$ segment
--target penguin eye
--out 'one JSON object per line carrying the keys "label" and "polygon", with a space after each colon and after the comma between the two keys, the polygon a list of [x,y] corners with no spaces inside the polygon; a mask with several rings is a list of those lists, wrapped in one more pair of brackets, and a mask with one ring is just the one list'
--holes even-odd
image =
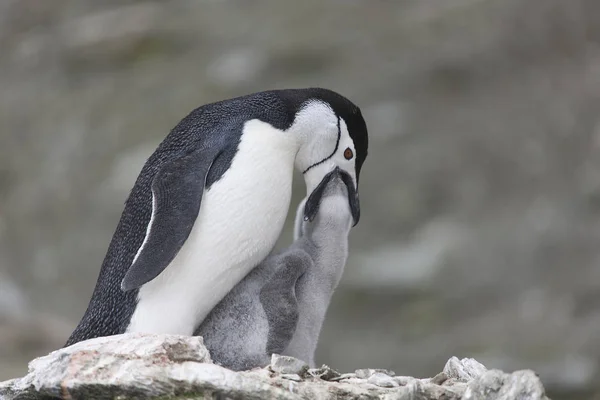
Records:
{"label": "penguin eye", "polygon": [[353,153],[352,149],[348,148],[346,148],[344,152],[344,156],[347,160],[351,160],[352,159],[354,154]]}

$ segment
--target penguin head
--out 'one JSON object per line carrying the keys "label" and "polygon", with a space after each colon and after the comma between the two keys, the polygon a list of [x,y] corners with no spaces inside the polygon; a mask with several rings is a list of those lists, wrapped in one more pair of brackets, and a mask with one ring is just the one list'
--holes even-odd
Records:
{"label": "penguin head", "polygon": [[[324,223],[329,226],[347,232],[350,228],[354,218],[354,205],[352,201],[348,201],[350,193],[354,192],[354,186],[349,174],[337,167],[326,175],[318,186],[306,200],[304,213],[306,214],[304,219],[307,226],[317,223]],[[318,203],[313,208],[311,204],[314,201]],[[309,208],[306,208],[307,203]]]}
{"label": "penguin head", "polygon": [[348,189],[348,197],[355,226],[360,218],[360,209],[358,191],[358,184],[361,170],[368,153],[368,134],[366,125],[360,109],[346,98],[335,92],[324,89],[304,89],[306,98],[298,107],[291,130],[295,130],[300,142],[299,150],[296,156],[295,166],[304,176],[309,197],[305,209],[305,218],[309,219],[316,214],[320,198],[324,193],[320,190],[316,191],[323,182],[323,178],[338,167]]}

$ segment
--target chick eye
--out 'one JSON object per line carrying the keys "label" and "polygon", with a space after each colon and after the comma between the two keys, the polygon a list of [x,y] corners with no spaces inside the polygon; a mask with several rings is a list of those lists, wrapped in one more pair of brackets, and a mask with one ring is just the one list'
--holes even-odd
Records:
{"label": "chick eye", "polygon": [[348,148],[346,148],[344,152],[344,156],[347,160],[351,160],[352,159],[354,154],[353,153],[352,149]]}

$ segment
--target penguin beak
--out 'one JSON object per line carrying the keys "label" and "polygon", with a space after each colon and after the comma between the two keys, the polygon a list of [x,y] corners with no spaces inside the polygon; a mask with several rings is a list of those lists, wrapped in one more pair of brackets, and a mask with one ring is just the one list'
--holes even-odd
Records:
{"label": "penguin beak", "polygon": [[359,198],[358,191],[353,181],[351,176],[345,171],[339,170],[340,175],[347,188],[348,193],[348,197],[351,213],[354,221],[353,226],[357,225],[360,219],[360,203]]}
{"label": "penguin beak", "polygon": [[353,226],[357,225],[360,219],[360,205],[358,192],[350,175],[338,167],[327,174],[309,196],[305,204],[304,213],[304,221],[313,221],[317,213],[323,195],[328,184],[334,176],[340,177],[346,186],[347,190],[350,209],[353,219]]}

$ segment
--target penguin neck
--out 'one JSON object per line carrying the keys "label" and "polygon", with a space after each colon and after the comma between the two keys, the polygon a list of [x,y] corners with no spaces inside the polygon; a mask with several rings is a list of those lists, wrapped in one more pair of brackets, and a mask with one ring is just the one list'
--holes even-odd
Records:
{"label": "penguin neck", "polygon": [[[304,222],[303,238],[306,248],[313,258],[315,265],[306,271],[304,279],[310,287],[320,287],[326,291],[312,294],[320,297],[328,303],[333,291],[341,279],[348,256],[348,238],[352,220],[349,209],[339,208],[334,212],[330,209],[323,212],[319,212],[313,222]],[[321,325],[323,316],[314,316],[321,322],[313,321],[316,325]]]}
{"label": "penguin neck", "polygon": [[321,201],[316,217],[312,222],[304,221],[303,230],[304,235],[316,246],[327,253],[338,253],[338,249],[342,254],[347,252],[347,245],[348,237],[352,224],[352,218],[348,203],[346,196],[338,195],[328,196],[326,195]]}
{"label": "penguin neck", "polygon": [[303,234],[318,247],[331,245],[332,247],[336,247],[346,242],[349,234],[352,217],[348,212],[348,219],[343,219],[337,216],[318,215],[312,223],[306,222],[303,229]]}

